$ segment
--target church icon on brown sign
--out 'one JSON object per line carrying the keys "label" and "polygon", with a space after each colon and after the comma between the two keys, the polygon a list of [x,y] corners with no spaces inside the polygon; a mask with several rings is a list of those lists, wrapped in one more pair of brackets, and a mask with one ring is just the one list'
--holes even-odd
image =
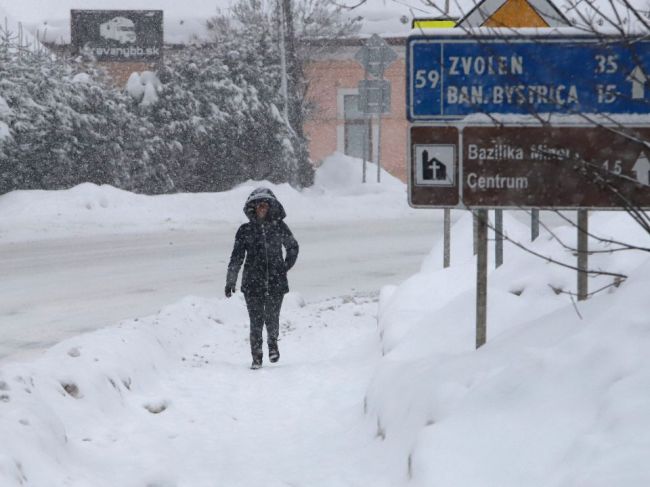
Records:
{"label": "church icon on brown sign", "polygon": [[443,145],[430,145],[414,145],[414,158],[416,163],[415,174],[415,184],[419,186],[429,186],[450,187],[455,186],[455,166],[456,146],[447,144]]}

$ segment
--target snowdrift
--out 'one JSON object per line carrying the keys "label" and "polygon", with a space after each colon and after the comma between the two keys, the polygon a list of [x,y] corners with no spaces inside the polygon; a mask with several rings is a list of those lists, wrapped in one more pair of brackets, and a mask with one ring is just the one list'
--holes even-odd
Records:
{"label": "snowdrift", "polygon": [[[401,449],[404,482],[416,486],[440,486],[479,485],[483,487],[556,486],[649,486],[650,471],[644,463],[650,454],[650,398],[647,393],[650,386],[650,315],[647,310],[647,297],[650,286],[650,255],[641,251],[592,254],[590,268],[623,273],[630,277],[619,287],[612,286],[588,300],[574,305],[566,292],[575,292],[576,273],[534,257],[506,242],[504,266],[490,272],[488,298],[488,343],[478,351],[474,351],[475,321],[475,260],[472,256],[471,218],[468,214],[452,228],[452,268],[441,270],[442,243],[437,244],[419,273],[399,286],[382,289],[379,322],[384,358],[367,392],[368,415],[377,422],[378,434]],[[591,230],[596,234],[647,246],[650,239],[628,216],[618,213],[598,213],[591,216]],[[530,247],[559,261],[574,264],[576,259],[546,232]],[[506,213],[505,229],[511,239],[527,243],[528,229]],[[565,226],[554,230],[557,237],[570,246],[575,246],[576,228]],[[613,277],[590,277],[590,291],[613,284]],[[607,250],[612,247],[590,240],[590,250]]]}
{"label": "snowdrift", "polygon": [[[245,200],[252,190],[260,186],[270,187],[286,207],[289,223],[310,221],[335,222],[399,218],[417,211],[408,207],[405,184],[382,170],[382,183],[378,184],[369,176],[369,183],[361,184],[361,161],[336,153],[325,160],[316,173],[315,185],[300,192],[285,184],[277,185],[264,181],[250,181],[224,193],[182,194],[151,196],[130,193],[107,185],[82,184],[68,190],[56,191],[16,191],[0,196],[0,241],[22,241],[69,236],[157,231],[174,229],[179,227],[200,229],[214,226],[220,222],[239,223],[245,219],[242,209]],[[371,175],[376,175],[376,166],[371,164],[369,170]]]}
{"label": "snowdrift", "polygon": [[26,363],[13,363],[0,366],[0,483],[4,487],[115,487],[231,487],[303,485],[329,487],[333,485],[368,485],[390,487],[391,461],[379,442],[374,442],[372,426],[363,420],[363,391],[379,355],[372,314],[377,305],[372,298],[346,296],[306,306],[300,295],[288,295],[280,326],[282,358],[279,363],[251,372],[247,312],[241,294],[228,300],[188,298],[150,317],[129,321],[61,342],[39,359]]}
{"label": "snowdrift", "polygon": [[[129,472],[133,468],[141,468],[157,458],[160,453],[148,453],[137,446],[147,440],[136,435],[126,438],[102,429],[109,419],[128,424],[134,422],[154,425],[160,415],[173,404],[173,398],[160,389],[161,379],[179,362],[193,361],[199,363],[204,360],[195,352],[202,349],[201,337],[214,328],[221,328],[224,334],[245,335],[248,317],[242,299],[211,301],[195,298],[187,298],[182,302],[164,309],[157,315],[143,319],[136,319],[67,340],[48,350],[43,357],[28,363],[11,363],[0,366],[0,435],[3,439],[0,449],[0,486],[60,486],[64,485],[87,486],[110,485],[111,472],[101,470],[115,468],[115,462],[121,465],[123,479],[130,479],[123,486],[170,485],[164,479],[174,478],[174,462],[167,465],[151,464],[149,470]],[[114,462],[103,458],[105,448],[102,442],[119,442],[112,449],[117,452]],[[148,430],[155,432],[167,441],[166,428],[153,426]],[[137,454],[140,463],[129,461]]]}

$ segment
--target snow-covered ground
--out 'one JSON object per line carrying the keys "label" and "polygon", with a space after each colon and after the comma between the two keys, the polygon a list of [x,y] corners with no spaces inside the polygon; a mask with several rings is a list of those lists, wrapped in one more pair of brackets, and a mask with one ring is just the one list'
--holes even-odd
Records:
{"label": "snow-covered ground", "polygon": [[0,485],[127,487],[302,486],[391,485],[391,459],[381,443],[375,439],[373,426],[364,420],[363,393],[380,353],[375,323],[376,303],[372,297],[340,297],[300,308],[300,296],[288,295],[281,320],[280,363],[254,372],[249,370],[248,319],[242,298],[227,300],[188,298],[147,319],[133,320],[61,343],[36,362],[4,366],[0,371],[0,433],[5,440],[0,444]]}
{"label": "snow-covered ground", "polygon": [[[334,169],[323,167],[315,188],[300,195],[285,187],[273,187],[287,207],[289,225],[297,231],[305,270],[289,275],[294,291],[286,297],[281,317],[280,362],[252,372],[250,364],[246,308],[239,292],[230,300],[221,297],[222,279],[209,282],[205,296],[187,296],[144,318],[135,311],[119,323],[69,338],[28,360],[5,360],[0,371],[0,486],[176,487],[229,486],[517,486],[645,486],[649,484],[650,424],[650,320],[647,308],[650,256],[642,250],[592,254],[592,267],[629,275],[626,281],[576,304],[567,293],[575,290],[576,272],[542,261],[506,243],[504,266],[489,273],[487,345],[474,351],[474,258],[471,251],[471,217],[455,212],[451,269],[442,269],[438,213],[407,209],[403,185],[394,180],[383,186],[334,181],[342,170],[356,171],[355,162],[336,157]],[[153,282],[202,280],[224,265],[228,255],[215,256],[215,268],[204,267],[212,254],[201,255],[213,240],[200,232],[218,225],[225,246],[242,217],[241,204],[252,184],[221,195],[144,197],[88,186],[64,192],[11,194],[0,200],[5,251],[14,249],[17,258],[8,260],[28,306],[31,285],[57,267],[48,291],[54,293],[84,265],[115,283],[91,300],[92,291],[79,300],[52,299],[54,313],[67,313],[87,305],[87,329],[96,328],[106,310],[94,307],[106,300],[129,313],[150,288],[137,289],[135,274],[149,274]],[[649,237],[623,213],[592,214],[592,232],[647,246]],[[544,230],[532,249],[569,264],[576,259]],[[527,243],[529,231],[521,214],[505,213],[505,228],[510,238]],[[575,243],[576,229],[554,220],[553,232],[569,246]],[[177,272],[145,266],[178,259]],[[610,276],[589,279],[592,291],[612,283]],[[428,230],[412,237],[402,235],[429,224]],[[320,242],[323,227],[331,230],[329,243]],[[612,247],[591,241],[591,249],[606,251]],[[21,251],[40,248],[35,261]],[[358,272],[359,285],[352,289],[348,281]],[[43,269],[31,276],[20,265]],[[364,235],[357,251],[349,242]],[[78,270],[67,276],[62,270],[68,265]],[[96,286],[88,276],[81,284]]]}
{"label": "snow-covered ground", "polygon": [[[478,351],[474,350],[475,259],[471,257],[471,218],[465,217],[455,225],[457,264],[443,271],[439,266],[440,245],[436,245],[418,273],[398,287],[383,288],[379,321],[384,356],[368,390],[368,409],[389,444],[400,451],[404,482],[414,486],[584,486],[650,486],[650,468],[645,460],[650,456],[650,354],[650,315],[647,303],[650,280],[650,254],[646,251],[607,252],[590,255],[590,267],[630,276],[618,287],[609,287],[586,302],[575,303],[566,292],[575,292],[576,271],[547,263],[506,243],[505,265],[490,273],[488,297],[488,343]],[[590,228],[595,234],[649,247],[650,237],[625,214],[606,212],[592,215]],[[575,256],[544,231],[531,249],[575,266]],[[529,230],[506,213],[506,229],[511,238],[525,243]],[[567,226],[554,229],[557,237],[570,246],[575,246],[577,229]],[[591,291],[613,284],[613,277],[600,276],[588,279]],[[617,247],[590,240],[590,250],[607,251]]]}
{"label": "snow-covered ground", "polygon": [[[324,160],[317,173],[314,185],[299,193],[287,184],[275,185],[270,183],[249,181],[230,191],[214,193],[150,196],[134,194],[111,187],[83,184],[66,191],[16,191],[0,196],[0,243],[99,235],[132,234],[147,232],[214,228],[220,225],[235,224],[247,221],[242,211],[243,203],[252,190],[262,184],[270,188],[282,202],[288,214],[287,223],[330,223],[391,220],[421,215],[422,211],[412,210],[406,203],[406,187],[401,181],[382,170],[382,183],[372,182],[361,184],[361,161],[339,154],[335,154]],[[376,174],[376,165],[369,162],[369,173]]]}

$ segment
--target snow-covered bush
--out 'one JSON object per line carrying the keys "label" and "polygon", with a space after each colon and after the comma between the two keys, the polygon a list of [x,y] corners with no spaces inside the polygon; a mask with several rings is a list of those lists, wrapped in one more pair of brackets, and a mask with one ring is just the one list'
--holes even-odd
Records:
{"label": "snow-covered bush", "polygon": [[162,139],[173,143],[164,154],[165,160],[175,159],[183,170],[176,179],[184,190],[197,191],[222,190],[249,179],[265,179],[277,183],[289,181],[289,171],[296,166],[294,145],[298,143],[280,113],[279,74],[269,40],[261,39],[256,42],[243,42],[239,39],[207,46],[186,49],[167,55],[164,69],[159,73],[163,83],[157,104],[150,106],[150,117]]}
{"label": "snow-covered bush", "polygon": [[0,193],[18,189],[62,189],[86,182],[109,184],[127,190],[151,194],[178,191],[222,191],[250,179],[292,184],[301,188],[313,182],[313,171],[306,156],[306,141],[299,130],[291,127],[285,116],[278,43],[273,29],[242,26],[233,22],[220,31],[223,36],[206,45],[167,53],[158,73],[133,73],[125,90],[112,85],[90,60],[55,57],[49,54],[25,52],[10,48],[8,38],[0,41]]}
{"label": "snow-covered bush", "polygon": [[75,62],[38,53],[15,52],[9,49],[0,49],[0,97],[3,101],[0,108],[0,119],[6,126],[0,153],[0,193],[16,189],[57,189],[70,187],[83,182],[106,183],[126,189],[140,191],[154,187],[159,192],[171,189],[164,167],[143,167],[141,162],[152,135],[153,126],[132,110],[133,101],[124,93],[110,86],[98,71]]}

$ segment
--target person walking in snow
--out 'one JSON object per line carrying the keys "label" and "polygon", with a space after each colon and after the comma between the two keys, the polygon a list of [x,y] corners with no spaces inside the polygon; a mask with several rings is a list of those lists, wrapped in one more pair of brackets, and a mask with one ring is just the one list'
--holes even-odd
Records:
{"label": "person walking in snow", "polygon": [[[228,268],[225,293],[228,298],[234,293],[240,267],[244,264],[241,288],[245,298],[250,320],[250,342],[253,361],[250,368],[257,369],[262,366],[263,356],[263,328],[266,324],[269,359],[272,363],[278,362],[280,356],[278,346],[279,322],[280,311],[284,295],[289,291],[287,273],[296,262],[299,250],[298,243],[284,220],[286,216],[284,208],[270,189],[261,187],[254,190],[249,196],[244,206],[244,211],[250,222],[241,225],[237,232]],[[282,255],[284,246],[286,256]]]}

